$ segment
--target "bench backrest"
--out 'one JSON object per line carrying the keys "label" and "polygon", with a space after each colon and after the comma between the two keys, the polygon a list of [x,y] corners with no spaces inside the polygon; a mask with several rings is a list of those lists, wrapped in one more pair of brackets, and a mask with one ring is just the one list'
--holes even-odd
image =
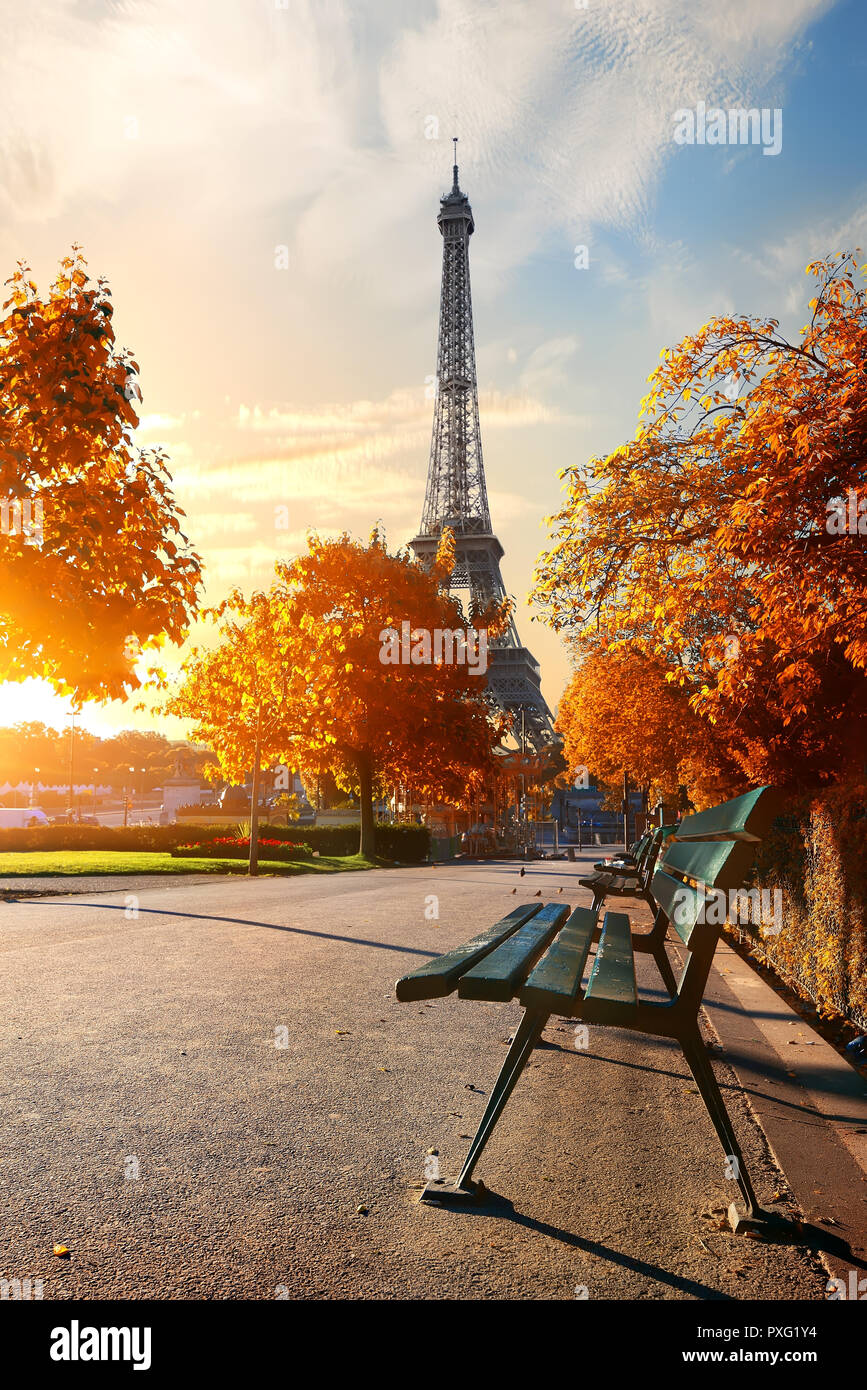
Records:
{"label": "bench backrest", "polygon": [[648,843],[640,860],[636,860],[636,868],[640,887],[644,890],[648,887],[663,845],[667,838],[675,833],[675,826],[662,826],[654,829],[648,836]]}
{"label": "bench backrest", "polygon": [[643,855],[649,846],[651,839],[651,835],[646,833],[630,847],[630,853],[636,861]]}
{"label": "bench backrest", "polygon": [[690,953],[678,989],[678,997],[699,1005],[716,946],[726,916],[730,893],[746,890],[746,882],[753,865],[758,842],[766,835],[779,809],[779,797],[772,787],[763,787],[682,820],[674,841],[669,844],[653,875],[650,888],[653,899]]}

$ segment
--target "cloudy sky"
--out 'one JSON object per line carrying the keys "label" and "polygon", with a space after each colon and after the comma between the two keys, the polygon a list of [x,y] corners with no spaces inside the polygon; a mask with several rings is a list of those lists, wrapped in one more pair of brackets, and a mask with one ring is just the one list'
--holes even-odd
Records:
{"label": "cloudy sky", "polygon": [[[476,222],[471,254],[484,454],[494,524],[507,552],[502,566],[523,637],[542,664],[544,690],[553,707],[569,674],[559,639],[531,619],[525,598],[564,466],[611,449],[633,433],[638,403],[660,350],[720,311],[776,314],[791,333],[806,320],[807,260],[866,240],[867,196],[863,143],[867,73],[867,5],[854,0],[444,0],[18,0],[0,0],[0,267],[27,257],[43,286],[73,241],[82,242],[93,272],[111,281],[119,340],[136,351],[144,396],[141,442],[165,444],[192,536],[208,563],[208,597],[266,582],[275,557],[297,552],[309,527],[366,536],[379,519],[394,549],[418,529],[429,452],[441,241],[434,218],[450,179],[453,133]],[[761,147],[674,143],[675,112],[698,105],[780,109],[782,151],[767,157]],[[0,688],[0,724],[33,717],[60,723],[68,705],[32,682]],[[148,720],[122,704],[86,707],[84,723],[100,733]]]}

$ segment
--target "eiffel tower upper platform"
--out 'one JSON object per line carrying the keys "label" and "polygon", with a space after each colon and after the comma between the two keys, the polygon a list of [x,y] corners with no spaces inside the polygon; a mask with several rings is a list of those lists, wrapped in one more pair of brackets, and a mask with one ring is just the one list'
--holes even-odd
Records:
{"label": "eiffel tower upper platform", "polygon": [[[442,197],[437,221],[444,241],[435,406],[428,479],[420,532],[410,543],[417,558],[430,564],[444,526],[452,529],[455,535],[456,563],[449,590],[465,590],[470,607],[482,608],[506,596],[500,568],[504,550],[493,531],[488,504],[480,431],[468,249],[474,223],[468,199],[458,186],[458,162],[454,163],[452,189]],[[513,735],[520,740],[522,732],[527,744],[537,749],[556,741],[551,714],[541,692],[539,665],[520,640],[513,621],[507,632],[491,646],[488,687],[499,707],[514,716]]]}

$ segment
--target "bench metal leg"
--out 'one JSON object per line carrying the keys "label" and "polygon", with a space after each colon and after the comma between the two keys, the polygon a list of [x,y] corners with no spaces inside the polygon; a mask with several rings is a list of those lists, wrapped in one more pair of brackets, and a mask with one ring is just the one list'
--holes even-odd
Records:
{"label": "bench metal leg", "polygon": [[528,1011],[524,1015],[516,1032],[457,1181],[453,1187],[439,1187],[429,1183],[422,1194],[422,1201],[448,1201],[473,1192],[472,1173],[507,1101],[549,1018],[549,1012]]}
{"label": "bench metal leg", "polygon": [[673,970],[665,950],[664,941],[652,953],[663,983],[669,994],[673,999],[677,994],[677,984]]}
{"label": "bench metal leg", "polygon": [[700,1034],[680,1040],[686,1059],[727,1157],[736,1161],[735,1175],[747,1209],[746,1216],[751,1217],[759,1206],[739,1145],[710,1061],[705,1044]]}

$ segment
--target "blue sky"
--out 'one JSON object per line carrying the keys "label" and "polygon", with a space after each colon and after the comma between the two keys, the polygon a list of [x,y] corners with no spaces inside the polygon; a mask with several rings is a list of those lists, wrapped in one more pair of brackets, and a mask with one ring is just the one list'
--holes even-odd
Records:
{"label": "blue sky", "polygon": [[[862,0],[719,0],[712,6],[677,0],[586,0],[429,0],[287,0],[125,0],[124,4],[1,0],[5,44],[0,64],[0,266],[26,255],[44,284],[73,239],[113,285],[118,333],[142,363],[143,441],[166,444],[193,537],[208,562],[209,598],[266,581],[275,557],[297,551],[309,526],[364,535],[382,518],[392,547],[415,533],[423,500],[432,408],[424,387],[434,369],[440,250],[435,212],[450,179],[452,133],[460,135],[461,180],[477,221],[471,252],[484,452],[495,527],[506,549],[503,577],[518,600],[519,629],[542,664],[545,693],[556,704],[569,670],[560,639],[530,621],[524,602],[546,515],[558,506],[560,468],[613,448],[633,433],[639,399],[661,349],[721,311],[775,314],[793,334],[806,319],[807,260],[866,240],[867,188],[862,150],[867,82],[867,9]],[[782,152],[770,158],[753,146],[680,146],[673,143],[674,112],[697,104],[781,108]],[[61,721],[65,703],[32,684],[0,688],[0,723],[31,716]],[[86,707],[84,723],[100,732],[148,720],[128,706]],[[275,507],[290,509],[289,531],[274,528]],[[586,271],[572,264],[577,244],[590,248]],[[288,270],[275,268],[276,247],[287,247]]]}

